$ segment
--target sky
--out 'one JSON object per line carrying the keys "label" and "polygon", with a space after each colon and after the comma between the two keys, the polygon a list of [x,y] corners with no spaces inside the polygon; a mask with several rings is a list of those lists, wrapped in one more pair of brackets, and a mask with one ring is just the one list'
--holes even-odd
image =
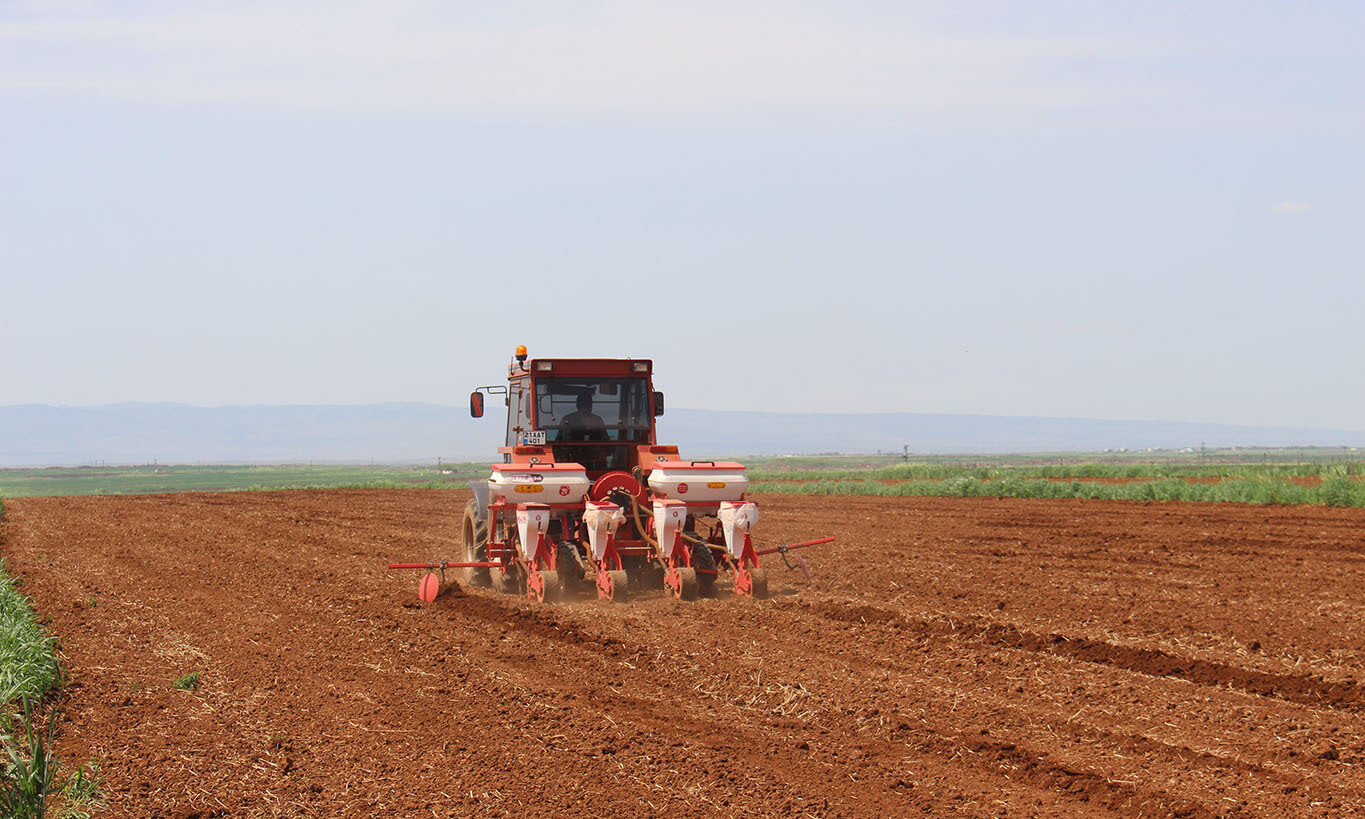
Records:
{"label": "sky", "polygon": [[43,2],[0,2],[0,405],[171,401],[199,405],[430,402],[461,405],[472,387],[500,382],[517,343],[538,357],[650,357],[670,407],[803,412],[919,412],[1163,420],[1365,430],[1365,150],[1365,6],[1351,2],[745,2]]}

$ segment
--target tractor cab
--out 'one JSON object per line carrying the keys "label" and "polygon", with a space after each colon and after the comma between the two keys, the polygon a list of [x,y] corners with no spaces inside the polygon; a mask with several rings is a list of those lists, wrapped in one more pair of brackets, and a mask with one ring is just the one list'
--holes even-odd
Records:
{"label": "tractor cab", "polygon": [[[611,472],[629,472],[638,465],[653,463],[653,449],[667,449],[676,454],[676,448],[656,448],[654,418],[663,414],[663,394],[652,389],[652,362],[648,360],[616,359],[527,359],[524,346],[518,348],[515,362],[509,366],[505,403],[508,408],[505,445],[499,449],[506,463],[577,463],[583,466],[592,480]],[[471,415],[483,415],[483,393],[503,393],[500,387],[480,387],[471,397]]]}

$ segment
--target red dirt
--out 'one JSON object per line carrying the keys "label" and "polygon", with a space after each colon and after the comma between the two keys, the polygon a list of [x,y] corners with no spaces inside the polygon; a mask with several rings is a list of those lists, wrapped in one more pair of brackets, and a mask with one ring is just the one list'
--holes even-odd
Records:
{"label": "red dirt", "polygon": [[[763,496],[761,533],[776,543],[836,533],[839,543],[808,550],[812,582],[769,563],[775,598],[764,603],[725,596],[686,605],[653,592],[622,606],[595,601],[539,606],[484,590],[456,591],[427,606],[416,601],[417,572],[387,572],[385,562],[450,555],[466,491],[303,491],[8,500],[4,525],[6,561],[58,635],[71,673],[58,752],[70,764],[95,756],[105,769],[110,817],[305,816],[1063,816],[1340,816],[1365,814],[1364,510],[1068,500]],[[173,690],[173,679],[201,670],[197,692]]]}

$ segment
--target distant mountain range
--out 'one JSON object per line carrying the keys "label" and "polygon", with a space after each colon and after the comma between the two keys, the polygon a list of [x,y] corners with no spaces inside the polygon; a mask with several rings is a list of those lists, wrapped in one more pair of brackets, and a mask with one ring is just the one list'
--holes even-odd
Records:
{"label": "distant mountain range", "polygon": [[[357,405],[196,407],[167,403],[131,403],[89,407],[26,405],[0,406],[0,466],[165,463],[417,462],[486,460],[494,454],[503,434],[500,418],[470,419],[466,408],[420,403]],[[1199,423],[904,413],[870,414],[799,414],[671,409],[659,421],[660,441],[679,444],[684,454],[698,456],[876,452],[955,453],[1092,451],[1118,449],[1248,446],[1365,446],[1365,431],[1260,427]]]}

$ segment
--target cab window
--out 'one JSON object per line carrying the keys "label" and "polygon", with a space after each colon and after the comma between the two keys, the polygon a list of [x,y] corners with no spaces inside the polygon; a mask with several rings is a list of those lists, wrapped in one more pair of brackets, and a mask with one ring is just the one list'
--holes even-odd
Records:
{"label": "cab window", "polygon": [[652,419],[649,404],[648,380],[639,378],[543,378],[536,381],[535,392],[537,428],[547,432],[547,442],[598,441],[647,443]]}

